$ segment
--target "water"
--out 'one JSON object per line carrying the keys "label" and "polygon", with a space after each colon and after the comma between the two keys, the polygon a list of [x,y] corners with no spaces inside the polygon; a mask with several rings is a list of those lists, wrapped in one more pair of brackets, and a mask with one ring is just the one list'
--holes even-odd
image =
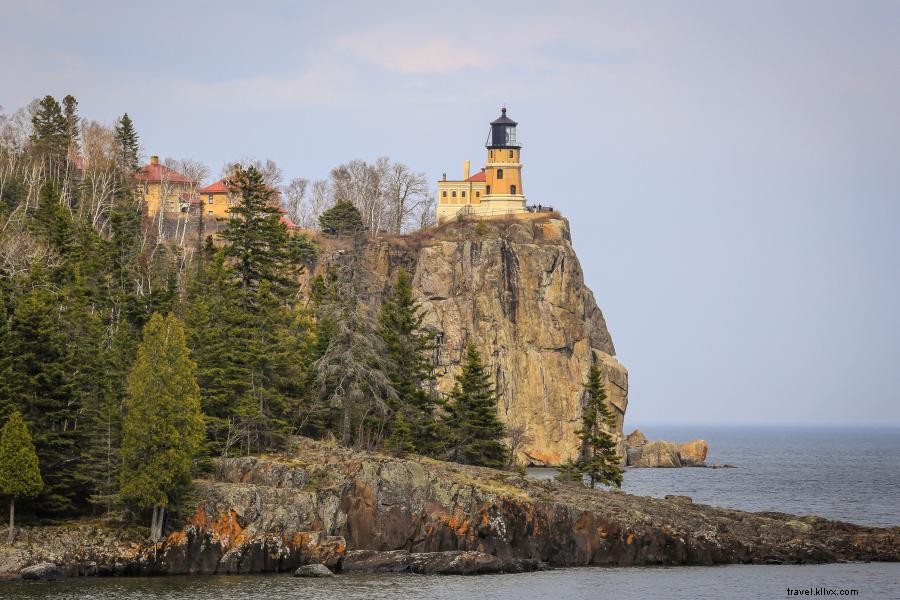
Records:
{"label": "water", "polygon": [[[710,445],[707,464],[733,464],[735,469],[684,468],[680,469],[627,469],[622,490],[633,494],[662,497],[668,494],[688,495],[697,503],[754,511],[778,511],[802,515],[811,514],[871,526],[900,526],[900,429],[774,428],[713,427],[706,426],[649,427],[640,427],[648,438],[682,442],[697,438],[705,439]],[[553,469],[530,469],[532,476],[546,478],[556,474]]]}
{"label": "water", "polygon": [[806,566],[743,566],[656,568],[593,568],[567,569],[519,575],[449,576],[388,575],[342,576],[331,579],[298,579],[285,575],[98,579],[83,579],[60,583],[10,584],[0,585],[0,598],[55,600],[91,599],[96,600],[278,600],[285,598],[324,600],[376,600],[400,598],[404,600],[466,600],[470,599],[513,600],[595,600],[606,598],[619,600],[686,599],[730,599],[787,598],[787,588],[829,588],[858,591],[857,599],[900,599],[900,564],[873,563]]}
{"label": "water", "polygon": [[[469,577],[398,575],[341,576],[326,580],[296,579],[285,575],[98,579],[81,579],[52,584],[0,583],[0,598],[70,600],[86,598],[101,600],[135,600],[140,599],[205,600],[305,598],[319,600],[437,599],[592,600],[603,598],[630,600],[662,598],[667,600],[789,598],[787,589],[821,588],[856,591],[857,598],[900,599],[900,564],[871,563],[804,566],[746,566],[651,568],[580,568],[528,574]],[[729,428],[696,426],[692,427],[641,427],[650,439],[684,441],[701,436],[710,443],[709,463],[734,463],[736,469],[628,469],[623,489],[632,493],[662,497],[667,494],[689,495],[697,502],[749,510],[772,510],[802,514],[814,514],[869,525],[900,526],[900,429]],[[552,469],[532,470],[534,476],[552,477]]]}

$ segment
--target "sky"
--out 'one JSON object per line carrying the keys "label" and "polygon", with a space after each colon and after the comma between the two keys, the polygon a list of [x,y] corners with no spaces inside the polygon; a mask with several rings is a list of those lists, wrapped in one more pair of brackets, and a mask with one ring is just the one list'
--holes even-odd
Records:
{"label": "sky", "polygon": [[338,163],[387,155],[432,179],[460,176],[464,158],[483,165],[488,124],[506,104],[523,143],[523,186],[530,203],[556,206],[570,221],[575,249],[611,331],[619,359],[630,371],[630,401],[625,424],[900,425],[900,2],[556,2],[472,3],[378,2],[58,2],[50,0],[0,0],[0,104],[8,113],[44,94],[77,96],[83,117],[108,123],[127,111],[138,128],[145,154],[201,160],[217,175],[226,161],[244,157],[271,158],[291,177],[322,178]]}

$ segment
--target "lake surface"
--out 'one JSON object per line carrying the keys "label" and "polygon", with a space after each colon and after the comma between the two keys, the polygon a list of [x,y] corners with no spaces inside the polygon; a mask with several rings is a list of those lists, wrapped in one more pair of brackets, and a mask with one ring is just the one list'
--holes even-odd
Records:
{"label": "lake surface", "polygon": [[[708,464],[730,464],[738,467],[733,469],[688,468],[674,469],[627,469],[622,490],[633,494],[660,497],[670,494],[691,496],[695,502],[752,511],[778,511],[801,515],[810,514],[867,525],[880,526],[900,526],[900,429],[774,428],[712,427],[705,426],[663,427],[647,426],[640,428],[650,440],[663,439],[680,442],[702,437],[710,444]],[[530,469],[531,476],[547,478],[556,474],[554,469]]]}
{"label": "lake surface", "polygon": [[446,576],[391,575],[341,576],[330,579],[301,579],[283,575],[99,579],[81,579],[60,583],[0,584],[0,598],[70,600],[90,598],[96,600],[277,600],[289,598],[317,600],[377,600],[401,598],[405,600],[596,600],[603,599],[630,600],[729,599],[788,598],[787,589],[822,588],[858,591],[857,599],[900,599],[900,564],[873,563],[806,566],[744,566],[653,568],[593,568],[565,569],[520,575]]}
{"label": "lake surface", "polygon": [[[63,583],[0,583],[0,598],[130,600],[144,599],[201,600],[308,598],[317,600],[444,599],[584,600],[590,599],[641,600],[658,598],[667,600],[789,598],[788,589],[812,589],[857,590],[857,598],[900,599],[900,563],[871,563],[804,566],[742,566],[655,568],[579,568],[527,574],[470,577],[398,575],[341,576],[326,580],[296,579],[285,575],[98,579],[69,580]],[[622,488],[631,493],[661,497],[667,494],[689,495],[697,502],[749,510],[771,510],[801,514],[814,514],[869,525],[900,526],[900,429],[665,427],[640,427],[649,438],[683,442],[700,436],[710,443],[709,463],[733,463],[735,469],[629,469]],[[531,470],[535,477],[551,477],[552,469]]]}

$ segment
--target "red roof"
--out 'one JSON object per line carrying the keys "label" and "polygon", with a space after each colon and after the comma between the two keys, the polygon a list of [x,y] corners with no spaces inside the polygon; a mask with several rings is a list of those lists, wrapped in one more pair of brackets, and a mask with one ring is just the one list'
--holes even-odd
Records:
{"label": "red roof", "polygon": [[482,170],[466,179],[466,181],[471,182],[486,182],[486,177],[485,172]]}
{"label": "red roof", "polygon": [[188,184],[193,182],[184,175],[163,165],[151,163],[142,167],[135,175],[136,180],[147,182],[160,182],[164,180],[173,183],[183,183]]}
{"label": "red roof", "polygon": [[228,189],[224,178],[217,181],[202,189],[197,191],[202,194],[206,194],[227,193]]}

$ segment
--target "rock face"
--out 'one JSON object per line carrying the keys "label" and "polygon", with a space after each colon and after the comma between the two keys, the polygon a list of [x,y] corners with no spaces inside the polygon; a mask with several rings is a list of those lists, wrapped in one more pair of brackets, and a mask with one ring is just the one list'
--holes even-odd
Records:
{"label": "rock face", "polygon": [[809,563],[851,560],[900,561],[900,528],[869,528],[817,518],[773,513],[748,513],[693,504],[685,498],[655,499],[534,480],[512,473],[422,459],[400,459],[355,452],[301,439],[291,457],[218,459],[214,478],[196,482],[201,503],[195,516],[157,545],[123,539],[117,531],[87,526],[24,528],[14,545],[0,545],[0,574],[14,575],[24,567],[48,561],[60,564],[65,575],[122,575],[292,572],[302,565],[321,563],[333,570],[399,570],[440,573],[530,570],[544,563],[554,566],[601,565],[670,565],[736,563]]}
{"label": "rock face", "polygon": [[677,444],[666,441],[658,441],[648,442],[647,438],[638,428],[625,437],[624,443],[626,460],[626,465],[636,467],[653,467],[672,468],[686,466],[706,466],[705,462],[708,451],[708,444],[703,439],[698,439],[682,444]]}
{"label": "rock face", "polygon": [[680,460],[684,466],[704,466],[708,451],[708,446],[705,440],[697,439],[690,442],[678,445],[678,452]]}
{"label": "rock face", "polygon": [[[374,306],[379,303],[399,267],[413,275],[412,284],[426,314],[425,324],[437,333],[439,345],[435,355],[439,391],[450,392],[467,342],[474,342],[490,367],[498,394],[500,416],[509,428],[519,430],[527,441],[519,450],[519,458],[535,465],[557,465],[576,454],[579,444],[574,432],[578,428],[583,394],[582,386],[592,361],[600,363],[608,395],[617,416],[616,434],[620,434],[627,403],[628,381],[626,369],[616,360],[614,346],[602,314],[591,291],[585,286],[581,267],[572,246],[568,222],[560,217],[527,218],[523,219],[447,223],[426,237],[386,239],[365,246],[362,271],[368,272],[367,296]],[[323,270],[331,260],[340,260],[346,253],[326,253],[318,268]]]}

